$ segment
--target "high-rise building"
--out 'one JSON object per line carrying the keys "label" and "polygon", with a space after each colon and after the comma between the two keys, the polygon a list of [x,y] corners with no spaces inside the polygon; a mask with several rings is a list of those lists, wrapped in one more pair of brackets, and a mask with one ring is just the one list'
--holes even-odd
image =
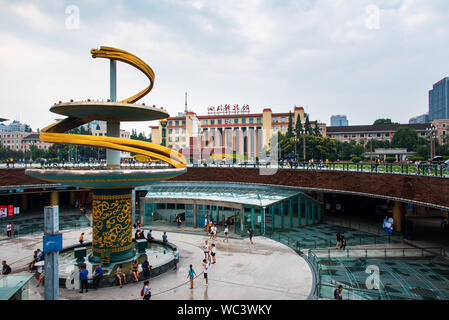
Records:
{"label": "high-rise building", "polygon": [[429,122],[429,114],[428,113],[414,117],[410,119],[409,120],[409,124],[420,124]]}
{"label": "high-rise building", "polygon": [[349,124],[346,115],[335,115],[331,116],[331,126],[348,126]]}
{"label": "high-rise building", "polygon": [[449,119],[449,76],[439,81],[433,85],[433,89],[429,91],[429,120]]}

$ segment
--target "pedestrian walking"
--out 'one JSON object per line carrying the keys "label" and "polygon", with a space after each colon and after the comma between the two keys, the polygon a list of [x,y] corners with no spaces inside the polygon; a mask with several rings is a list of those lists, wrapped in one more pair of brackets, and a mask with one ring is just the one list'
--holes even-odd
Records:
{"label": "pedestrian walking", "polygon": [[340,232],[337,232],[336,237],[337,240],[336,249],[339,249],[341,244],[341,236]]}
{"label": "pedestrian walking", "polygon": [[163,242],[166,242],[164,243],[168,242],[168,240],[166,232],[164,232],[164,234],[162,236]]}
{"label": "pedestrian walking", "polygon": [[212,260],[212,264],[215,264],[216,262],[216,247],[214,243],[211,246],[211,252]]}
{"label": "pedestrian walking", "polygon": [[193,289],[194,281],[194,277],[196,277],[197,276],[193,268],[192,264],[190,264],[188,274],[188,276],[187,276],[190,280],[190,289]]}
{"label": "pedestrian walking", "polygon": [[208,283],[208,274],[210,265],[209,261],[208,261],[205,259],[203,259],[204,276],[204,278],[206,283],[205,284],[207,287]]}
{"label": "pedestrian walking", "polygon": [[213,239],[216,240],[217,231],[217,227],[214,223],[213,228]]}
{"label": "pedestrian walking", "polygon": [[174,248],[174,253],[173,251],[174,259],[174,263],[175,265],[174,270],[177,270],[177,265],[179,261],[179,253],[177,249],[178,248]]}
{"label": "pedestrian walking", "polygon": [[340,249],[345,250],[346,245],[346,241],[345,237],[344,232],[341,233],[340,244]]}
{"label": "pedestrian walking", "polygon": [[8,223],[6,227],[7,235],[8,238],[11,238],[13,233],[12,234],[13,226],[11,223]]}
{"label": "pedestrian walking", "polygon": [[181,226],[181,217],[180,219],[179,215],[176,216],[177,227],[180,228]]}
{"label": "pedestrian walking", "polygon": [[224,238],[223,242],[227,241],[225,242],[229,243],[229,237],[228,239],[229,230],[227,225],[225,225],[224,233],[225,235],[225,240]]}
{"label": "pedestrian walking", "polygon": [[205,244],[204,242],[202,249],[203,247],[203,251],[205,256],[204,258],[206,259],[210,259],[209,249],[209,245],[207,240],[206,239]]}
{"label": "pedestrian walking", "polygon": [[147,279],[144,283],[144,285],[141,291],[141,295],[143,298],[143,300],[150,300],[151,298],[150,284],[148,280]]}
{"label": "pedestrian walking", "polygon": [[81,233],[80,237],[79,238],[79,243],[82,245],[84,241],[84,233]]}
{"label": "pedestrian walking", "polygon": [[343,236],[341,243],[341,249],[344,250],[345,250],[346,244],[346,240]]}
{"label": "pedestrian walking", "polygon": [[251,244],[253,244],[253,243],[252,239],[254,235],[254,231],[251,226],[250,228],[249,226],[249,228],[247,232],[249,235],[249,239]]}
{"label": "pedestrian walking", "polygon": [[342,292],[343,288],[342,285],[339,285],[334,291],[334,299],[337,300],[342,300]]}
{"label": "pedestrian walking", "polygon": [[88,270],[87,270],[85,265],[84,264],[80,266],[79,274],[80,286],[80,293],[83,293],[84,288],[87,294],[88,291],[87,285],[88,277]]}

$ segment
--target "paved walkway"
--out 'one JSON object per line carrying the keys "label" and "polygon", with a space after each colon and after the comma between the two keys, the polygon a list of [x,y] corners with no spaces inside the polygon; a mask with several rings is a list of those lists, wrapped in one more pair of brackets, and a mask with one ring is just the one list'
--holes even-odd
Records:
{"label": "paved walkway", "polygon": [[[221,237],[214,241],[217,248],[217,263],[211,266],[209,274],[209,286],[205,285],[201,265],[204,255],[201,248],[204,241],[210,239],[204,234],[194,234],[172,233],[168,232],[168,240],[177,245],[180,251],[180,261],[178,265],[178,270],[171,270],[151,280],[152,300],[215,300],[219,299],[228,300],[261,299],[284,300],[289,299],[298,300],[307,298],[312,288],[312,274],[307,262],[288,247],[272,240],[262,237],[254,237],[254,245],[250,245],[249,240],[230,239],[229,243],[223,243]],[[27,268],[34,250],[42,245],[42,235],[35,235],[0,242],[1,260],[6,259],[13,269],[13,273]],[[140,290],[143,282],[126,284],[122,287],[104,288],[81,294],[76,290],[71,290],[60,288],[60,299],[81,300],[133,300],[140,299]],[[72,245],[77,243],[80,232],[85,232],[85,241],[91,241],[91,228],[77,230],[63,231],[64,246]],[[36,279],[31,279],[29,296],[31,300],[43,300],[44,291],[43,287],[36,288]],[[191,263],[198,276],[195,280],[194,289],[190,289],[187,277],[187,271]],[[161,238],[162,232],[153,230],[153,234],[156,239]]]}

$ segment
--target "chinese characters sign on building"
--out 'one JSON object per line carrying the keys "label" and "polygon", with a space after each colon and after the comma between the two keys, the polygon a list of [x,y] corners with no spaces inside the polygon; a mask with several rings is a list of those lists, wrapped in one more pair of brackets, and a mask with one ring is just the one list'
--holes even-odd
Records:
{"label": "chinese characters sign on building", "polygon": [[208,107],[208,114],[210,115],[231,114],[248,114],[250,113],[250,109],[249,105],[246,105],[240,106],[237,104],[233,105],[231,105],[227,104],[223,106],[223,105]]}

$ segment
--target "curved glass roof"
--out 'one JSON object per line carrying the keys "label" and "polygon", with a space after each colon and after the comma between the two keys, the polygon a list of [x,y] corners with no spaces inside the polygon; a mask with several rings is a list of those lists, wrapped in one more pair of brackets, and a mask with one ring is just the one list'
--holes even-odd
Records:
{"label": "curved glass roof", "polygon": [[277,187],[251,184],[221,183],[181,182],[165,182],[137,188],[135,190],[148,190],[146,197],[148,199],[176,199],[199,200],[218,201],[265,207],[285,199],[302,193],[296,189],[285,187]]}

